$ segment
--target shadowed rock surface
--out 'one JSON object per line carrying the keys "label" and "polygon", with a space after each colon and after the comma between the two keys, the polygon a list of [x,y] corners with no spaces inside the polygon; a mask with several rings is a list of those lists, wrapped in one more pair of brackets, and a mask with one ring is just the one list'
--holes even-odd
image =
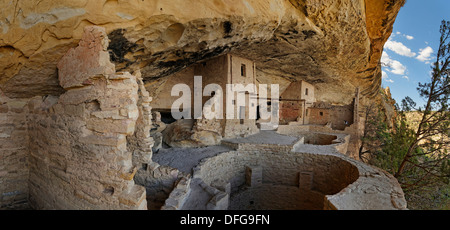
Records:
{"label": "shadowed rock surface", "polygon": [[390,35],[395,18],[404,0],[373,1],[369,0],[327,0],[318,2],[311,0],[278,0],[274,1],[244,0],[227,1],[223,0],[181,1],[128,1],[78,1],[70,2],[59,0],[40,2],[15,0],[3,3],[0,13],[1,38],[0,43],[0,88],[9,97],[27,97],[47,95],[59,95],[64,93],[57,80],[56,62],[72,47],[76,47],[85,26],[98,25],[105,27],[110,41],[108,50],[118,71],[141,69],[142,75],[146,82],[172,74],[198,61],[230,52],[255,61],[257,68],[257,78],[260,83],[274,82],[287,86],[289,81],[305,80],[316,85],[319,99],[335,103],[349,103],[354,88],[360,86],[364,95],[375,95],[381,84],[381,72],[379,62],[384,44]]}

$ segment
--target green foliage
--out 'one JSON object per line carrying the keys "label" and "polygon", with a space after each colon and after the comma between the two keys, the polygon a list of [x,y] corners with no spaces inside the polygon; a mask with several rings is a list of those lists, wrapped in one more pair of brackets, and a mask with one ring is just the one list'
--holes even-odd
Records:
{"label": "green foliage", "polygon": [[[445,160],[441,164],[437,164],[436,157],[425,153],[430,152],[423,148],[423,145],[419,145],[412,149],[415,157],[409,158],[409,163],[403,172],[401,176],[397,178],[403,189],[410,209],[422,209],[426,210],[433,209],[450,209],[450,178],[447,176],[432,176],[435,175],[450,175],[450,159]],[[401,110],[392,129],[389,129],[385,122],[379,122],[377,125],[376,135],[371,138],[378,138],[381,144],[380,148],[372,153],[369,163],[385,170],[394,175],[398,170],[411,145],[415,140],[415,130],[411,126],[404,113]]]}
{"label": "green foliage", "polygon": [[[371,163],[395,175],[404,190],[410,208],[425,209],[448,209],[450,200],[450,156],[448,152],[450,144],[450,113],[449,109],[450,87],[450,22],[443,20],[440,30],[441,34],[440,43],[436,59],[432,67],[433,73],[429,82],[419,84],[417,89],[421,97],[427,102],[424,108],[417,108],[415,103],[409,96],[402,100],[401,107],[396,106],[400,114],[395,122],[394,129],[390,132],[382,126],[375,132],[379,133],[382,148],[372,155]],[[418,111],[419,119],[417,125],[408,123],[405,114],[410,111]]]}
{"label": "green foliage", "polygon": [[376,136],[381,142],[381,148],[374,153],[369,163],[385,170],[392,174],[394,174],[398,169],[410,145],[413,140],[414,132],[409,126],[404,115],[400,114],[399,119],[398,117],[394,123],[394,126],[392,130],[389,130],[385,122],[380,122],[377,127]]}

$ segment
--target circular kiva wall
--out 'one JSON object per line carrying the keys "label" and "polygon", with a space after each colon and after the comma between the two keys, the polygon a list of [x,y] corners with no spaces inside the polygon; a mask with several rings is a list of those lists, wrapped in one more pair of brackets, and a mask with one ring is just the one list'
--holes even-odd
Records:
{"label": "circular kiva wall", "polygon": [[[217,186],[219,180],[224,184],[230,183],[230,196],[228,210],[241,210],[268,209],[273,210],[292,209],[303,210],[324,209],[325,195],[332,195],[339,192],[358,179],[359,173],[357,167],[339,157],[328,155],[297,153],[276,153],[267,151],[243,152],[234,151],[226,153],[204,160],[194,171],[194,178],[201,178],[207,185]],[[222,184],[216,188],[228,186]]]}
{"label": "circular kiva wall", "polygon": [[337,140],[337,135],[324,134],[318,133],[308,133],[306,134],[302,134],[302,135],[304,138],[304,144],[321,145],[327,145],[336,144],[332,141]]}

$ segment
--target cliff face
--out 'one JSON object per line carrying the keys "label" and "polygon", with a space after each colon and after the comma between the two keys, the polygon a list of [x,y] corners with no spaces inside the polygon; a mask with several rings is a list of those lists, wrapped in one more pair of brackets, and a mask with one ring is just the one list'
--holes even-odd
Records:
{"label": "cliff face", "polygon": [[395,18],[405,0],[273,0],[269,1],[253,0],[189,0],[182,1],[170,0],[134,0],[130,1],[112,0],[90,1],[86,0],[70,1],[57,0],[35,1],[1,0],[0,23],[0,88],[7,97],[27,98],[38,95],[61,95],[64,91],[59,85],[56,64],[67,51],[78,44],[85,26],[98,25],[105,27],[110,40],[108,49],[117,70],[141,70],[144,81],[164,77],[198,61],[229,52],[256,61],[258,81],[262,83],[278,83],[285,85],[292,80],[306,80],[316,86],[317,99],[334,103],[350,103],[355,87],[360,87],[363,95],[372,96],[377,93],[381,83],[380,59],[383,45],[390,35]]}

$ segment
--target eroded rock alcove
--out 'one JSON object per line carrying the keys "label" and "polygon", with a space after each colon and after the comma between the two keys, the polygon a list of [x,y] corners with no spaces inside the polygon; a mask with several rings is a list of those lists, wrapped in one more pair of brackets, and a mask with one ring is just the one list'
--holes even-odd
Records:
{"label": "eroded rock alcove", "polygon": [[[251,172],[263,172],[262,182],[279,182],[272,186],[287,186],[279,180],[289,180],[288,186],[301,188],[301,178],[312,171],[315,179],[323,177],[332,178],[342,174],[347,180],[328,184],[326,188],[319,186],[322,180],[313,180],[321,195],[308,208],[319,208],[320,199],[326,199],[324,209],[402,209],[406,207],[401,189],[392,177],[341,155],[351,155],[358,143],[359,106],[375,100],[381,82],[380,59],[383,45],[390,35],[396,15],[404,1],[289,1],[285,0],[271,1],[182,1],[175,4],[171,1],[62,1],[26,2],[17,0],[6,3],[0,11],[0,90],[0,208],[7,208],[22,205],[37,209],[181,209],[188,200],[189,189],[212,194],[204,209],[222,209],[232,193],[227,193],[227,180],[211,181],[203,173],[215,174],[218,168],[204,169],[208,162],[230,156],[225,161],[248,156],[247,167],[259,166]],[[351,109],[353,123],[338,130],[324,124],[305,126],[294,122],[278,128],[278,134],[283,135],[281,145],[230,139],[214,139],[223,149],[208,152],[184,169],[159,164],[152,160],[154,154],[163,154],[161,130],[166,126],[150,106],[153,97],[161,93],[161,85],[196,64],[207,62],[225,56],[241,57],[254,63],[254,75],[257,84],[279,84],[282,92],[293,82],[304,81],[314,85],[316,98],[337,111]],[[272,177],[276,161],[286,167],[293,162],[292,172]],[[369,198],[362,193],[383,190],[380,197],[370,199],[383,202],[362,202],[361,207],[354,204]],[[207,122],[196,122],[199,131],[212,131]],[[318,154],[342,154],[330,157],[314,156],[311,163],[304,154]],[[252,123],[252,129],[242,137],[253,140],[257,125]],[[335,169],[328,162],[336,159],[343,168]],[[245,167],[240,164],[238,171],[241,178],[245,175]],[[299,140],[305,131],[317,133]],[[367,188],[362,185],[373,183],[373,177],[377,185]],[[324,108],[318,106],[318,117]],[[308,144],[324,144],[317,148]],[[265,155],[268,149],[273,155]]]}

